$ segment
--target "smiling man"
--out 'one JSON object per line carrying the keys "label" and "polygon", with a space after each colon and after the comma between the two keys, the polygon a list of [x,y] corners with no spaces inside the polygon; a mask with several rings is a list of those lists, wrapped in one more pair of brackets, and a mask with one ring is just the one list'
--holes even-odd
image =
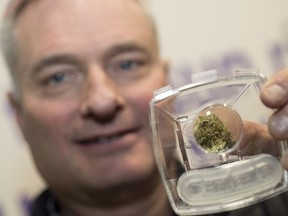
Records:
{"label": "smiling man", "polygon": [[[148,105],[153,91],[165,85],[166,64],[160,59],[155,29],[152,22],[139,2],[132,0],[64,0],[58,1],[42,0],[40,1],[27,1],[21,6],[17,5],[18,11],[14,8],[13,32],[6,31],[12,36],[7,44],[14,45],[5,47],[14,61],[11,66],[17,91],[10,94],[10,99],[17,112],[17,121],[31,149],[37,168],[49,186],[49,196],[59,202],[59,207],[48,211],[58,211],[62,215],[102,215],[146,215],[172,215],[156,168],[150,141],[148,118]],[[35,208],[37,215],[41,214]],[[48,196],[47,192],[42,196]]]}
{"label": "smiling man", "polygon": [[[172,216],[173,212],[170,207],[157,170],[153,155],[149,128],[148,107],[153,91],[166,84],[167,64],[160,58],[156,32],[153,22],[139,1],[130,0],[19,0],[11,3],[7,11],[2,34],[2,43],[4,54],[14,80],[15,90],[9,93],[9,99],[16,112],[16,119],[31,150],[37,169],[47,184],[47,189],[34,201],[31,216]],[[284,115],[288,85],[283,87],[284,93],[277,97],[270,97],[274,91],[267,88],[275,83],[288,83],[288,78],[284,71],[268,83],[261,96],[265,104],[273,108],[284,108],[272,118],[272,123],[277,135],[277,117]],[[230,215],[267,215],[261,213],[277,209],[281,214],[286,212],[285,199],[281,197],[264,204],[234,212]],[[277,137],[284,138],[288,129],[283,126],[284,122],[279,129],[282,133]],[[283,158],[282,163],[287,166],[287,158]]]}

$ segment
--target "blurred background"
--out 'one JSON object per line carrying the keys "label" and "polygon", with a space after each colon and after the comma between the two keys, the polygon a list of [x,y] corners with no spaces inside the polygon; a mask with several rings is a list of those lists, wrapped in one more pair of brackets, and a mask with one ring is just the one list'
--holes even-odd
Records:
{"label": "blurred background", "polygon": [[[156,20],[163,57],[169,60],[171,65],[170,77],[171,83],[178,85],[186,84],[192,73],[215,69],[222,74],[227,74],[237,68],[257,68],[268,77],[278,70],[288,66],[288,0],[282,0],[237,0],[154,0],[144,0]],[[28,216],[27,211],[30,200],[43,188],[44,184],[36,171],[27,146],[14,121],[14,114],[6,100],[6,93],[10,87],[10,79],[1,55],[0,62],[0,188],[0,216]],[[0,14],[2,19],[4,9],[8,0],[0,0]]]}

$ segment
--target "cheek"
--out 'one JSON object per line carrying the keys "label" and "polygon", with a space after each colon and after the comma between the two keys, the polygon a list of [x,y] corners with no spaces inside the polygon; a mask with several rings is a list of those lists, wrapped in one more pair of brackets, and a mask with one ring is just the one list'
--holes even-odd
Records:
{"label": "cheek", "polygon": [[69,127],[72,123],[73,119],[71,117],[75,115],[72,103],[58,102],[48,102],[43,100],[36,103],[31,101],[23,106],[23,110],[21,122],[21,127],[25,138],[30,147],[34,160],[39,171],[43,176],[48,177],[50,173],[56,173],[55,168],[59,169],[60,164],[64,164],[71,156],[71,148],[67,148],[69,141]]}
{"label": "cheek", "polygon": [[140,82],[130,87],[128,91],[126,91],[131,93],[127,94],[128,96],[129,101],[133,103],[138,109],[148,117],[149,109],[149,104],[152,98],[153,94],[153,92],[166,85],[166,81],[164,73],[155,73],[157,74],[153,74]]}
{"label": "cheek", "polygon": [[59,143],[65,136],[65,130],[69,124],[72,114],[71,107],[73,107],[68,104],[62,103],[53,103],[44,101],[33,103],[33,101],[24,105],[21,127],[23,131],[25,137],[30,144],[35,146],[40,146],[40,144],[42,148],[47,148],[49,143],[49,147],[52,151],[52,143]]}
{"label": "cheek", "polygon": [[145,118],[147,116],[148,118],[149,108],[149,103],[151,99],[152,95],[150,92],[139,92],[138,98],[136,95],[136,97],[132,97],[133,102],[134,100],[134,105],[137,106],[137,107],[142,114],[144,114]]}
{"label": "cheek", "polygon": [[32,123],[39,124],[40,127],[41,126],[49,128],[53,125],[56,127],[64,121],[65,121],[65,115],[67,115],[67,110],[63,109],[63,107],[53,104],[45,103],[40,104],[35,106],[32,105],[27,108],[25,115],[26,119],[25,119],[28,125],[30,121]]}

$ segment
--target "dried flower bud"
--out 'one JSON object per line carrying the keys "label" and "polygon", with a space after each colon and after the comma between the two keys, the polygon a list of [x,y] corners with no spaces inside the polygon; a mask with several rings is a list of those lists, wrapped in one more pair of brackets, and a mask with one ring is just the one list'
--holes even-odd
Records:
{"label": "dried flower bud", "polygon": [[213,152],[215,153],[224,151],[232,147],[235,143],[235,141],[232,136],[231,132],[227,126],[224,123],[216,114],[213,113],[208,115],[203,116],[199,116],[197,120],[196,121],[194,128],[194,135],[198,144],[204,149],[209,152]]}

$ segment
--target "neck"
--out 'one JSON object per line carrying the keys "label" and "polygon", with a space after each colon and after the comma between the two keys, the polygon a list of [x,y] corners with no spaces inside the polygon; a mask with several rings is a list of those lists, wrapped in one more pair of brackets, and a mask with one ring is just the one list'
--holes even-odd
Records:
{"label": "neck", "polygon": [[82,200],[77,199],[73,199],[73,196],[66,196],[55,194],[60,205],[60,216],[110,216],[135,216],[133,215],[142,216],[164,216],[171,215],[172,210],[169,205],[165,191],[160,178],[158,174],[152,176],[154,177],[149,176],[146,180],[119,186],[100,191],[98,190],[91,193],[90,189],[88,196],[86,193],[86,198]]}

